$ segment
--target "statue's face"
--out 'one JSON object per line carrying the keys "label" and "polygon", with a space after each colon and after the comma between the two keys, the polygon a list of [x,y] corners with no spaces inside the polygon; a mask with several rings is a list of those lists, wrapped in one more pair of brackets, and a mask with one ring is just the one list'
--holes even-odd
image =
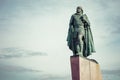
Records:
{"label": "statue's face", "polygon": [[81,8],[77,8],[77,13],[80,13],[82,11]]}

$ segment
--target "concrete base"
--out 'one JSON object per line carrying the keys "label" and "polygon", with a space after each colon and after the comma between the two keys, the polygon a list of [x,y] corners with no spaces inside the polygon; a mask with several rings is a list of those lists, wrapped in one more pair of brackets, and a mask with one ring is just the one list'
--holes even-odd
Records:
{"label": "concrete base", "polygon": [[100,69],[99,64],[95,62],[92,60],[78,56],[71,56],[70,60],[71,62],[71,66],[72,76],[72,80],[102,80],[101,72]]}

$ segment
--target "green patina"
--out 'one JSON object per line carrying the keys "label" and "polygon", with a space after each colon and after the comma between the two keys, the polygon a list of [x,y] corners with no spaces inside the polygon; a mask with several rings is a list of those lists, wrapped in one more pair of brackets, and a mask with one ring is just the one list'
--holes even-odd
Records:
{"label": "green patina", "polygon": [[94,43],[92,33],[90,27],[90,23],[86,14],[83,14],[83,11],[81,7],[77,7],[77,9],[76,13],[72,15],[70,20],[68,33],[67,40],[68,43],[67,43],[69,47],[69,49],[73,51],[73,55],[77,55],[81,56],[86,57],[90,55],[91,55],[91,53],[95,52]]}

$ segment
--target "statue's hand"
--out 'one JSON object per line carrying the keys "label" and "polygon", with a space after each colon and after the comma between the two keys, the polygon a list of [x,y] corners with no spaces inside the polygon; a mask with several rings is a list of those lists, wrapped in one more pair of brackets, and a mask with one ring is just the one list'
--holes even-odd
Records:
{"label": "statue's hand", "polygon": [[71,27],[71,31],[74,32],[74,29],[72,25]]}

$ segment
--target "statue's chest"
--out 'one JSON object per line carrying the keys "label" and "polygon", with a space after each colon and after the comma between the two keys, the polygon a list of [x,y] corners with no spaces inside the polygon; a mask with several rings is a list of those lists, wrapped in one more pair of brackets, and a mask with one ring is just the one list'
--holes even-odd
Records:
{"label": "statue's chest", "polygon": [[82,15],[74,15],[74,19],[75,23],[82,23],[81,18],[80,20],[81,16]]}

